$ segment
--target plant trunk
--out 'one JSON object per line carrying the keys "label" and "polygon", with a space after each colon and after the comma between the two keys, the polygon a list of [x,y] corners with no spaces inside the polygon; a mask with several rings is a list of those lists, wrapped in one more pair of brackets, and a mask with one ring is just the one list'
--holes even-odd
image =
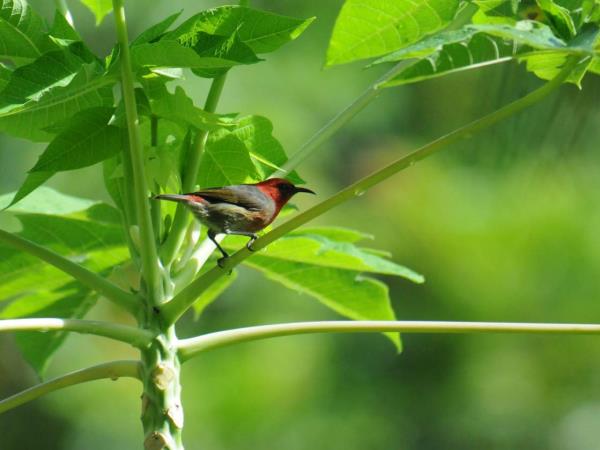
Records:
{"label": "plant trunk", "polygon": [[183,450],[182,434],[184,415],[181,400],[180,369],[180,362],[177,354],[176,345],[177,340],[174,325],[162,330],[160,325],[159,318],[153,311],[147,321],[147,328],[157,333],[157,336],[149,347],[141,352],[143,389],[141,418],[144,431],[144,446],[146,450]]}

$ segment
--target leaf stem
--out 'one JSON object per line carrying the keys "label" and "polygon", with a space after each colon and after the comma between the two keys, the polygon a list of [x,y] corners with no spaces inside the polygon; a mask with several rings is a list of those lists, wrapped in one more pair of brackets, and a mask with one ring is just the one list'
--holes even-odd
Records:
{"label": "leaf stem", "polygon": [[154,306],[162,301],[160,294],[161,290],[161,270],[158,260],[148,200],[148,190],[144,173],[143,147],[139,127],[139,119],[136,105],[134,87],[134,80],[131,68],[131,62],[128,37],[123,0],[113,0],[113,6],[116,25],[116,29],[120,52],[121,85],[126,114],[129,142],[129,156],[131,161],[133,180],[124,180],[133,184],[134,197],[141,242],[140,249],[143,276],[145,281],[150,303]]}
{"label": "leaf stem", "polygon": [[[161,258],[165,266],[168,266],[174,259],[181,246],[184,238],[189,216],[187,208],[183,204],[178,204],[176,210],[172,226],[167,238],[161,250]],[[182,192],[189,192],[193,191],[195,187],[202,155],[208,138],[209,132],[205,130],[197,132],[191,151],[187,156],[187,158],[182,179]],[[214,79],[211,84],[204,107],[204,110],[208,112],[215,112],[226,78],[226,74],[222,74]]]}
{"label": "leaf stem", "polygon": [[[556,77],[531,93],[493,112],[443,136],[404,156],[394,162],[356,182],[327,199],[304,212],[296,216],[259,238],[253,245],[254,250],[260,250],[277,239],[344,202],[361,195],[368,189],[392,176],[398,172],[439,151],[458,140],[468,137],[540,101],[560,86],[569,75],[578,62],[579,57],[571,57]],[[223,268],[216,266],[197,278],[165,305],[162,310],[165,320],[173,322],[177,320],[212,283],[226,274],[245,259],[253,254],[245,246],[225,261]]]}
{"label": "leaf stem", "polygon": [[370,103],[379,96],[382,91],[380,85],[392,78],[412,63],[412,60],[406,60],[397,64],[371,85],[358,97],[344,109],[337,114],[304,143],[292,156],[288,161],[271,176],[276,177],[284,177],[290,172],[303,162],[328,139],[344,126]]}
{"label": "leaf stem", "polygon": [[52,392],[70,386],[90,381],[108,378],[114,380],[124,377],[140,379],[140,363],[136,361],[122,360],[124,361],[115,361],[75,371],[48,381],[23,391],[5,399],[0,402],[0,414]]}
{"label": "leaf stem", "polygon": [[21,319],[10,319],[0,320],[0,332],[29,331],[35,331],[44,332],[53,330],[71,332],[101,336],[127,343],[135,347],[142,348],[147,347],[154,337],[151,332],[135,327],[107,322],[72,319],[50,318],[25,318]]}
{"label": "leaf stem", "polygon": [[10,246],[16,249],[30,254],[50,264],[65,273],[73,277],[84,285],[93,289],[104,296],[111,301],[127,310],[131,313],[134,313],[138,304],[138,298],[120,288],[106,279],[78,264],[46,248],[12,233],[0,229],[0,242]]}
{"label": "leaf stem", "polygon": [[180,340],[178,346],[182,361],[187,360],[207,350],[257,340],[283,336],[305,334],[346,332],[350,333],[365,332],[437,333],[513,333],[536,334],[600,334],[600,324],[568,324],[534,323],[478,322],[422,321],[323,321],[321,322],[306,322],[290,323],[256,326],[234,329],[211,333],[192,338]]}

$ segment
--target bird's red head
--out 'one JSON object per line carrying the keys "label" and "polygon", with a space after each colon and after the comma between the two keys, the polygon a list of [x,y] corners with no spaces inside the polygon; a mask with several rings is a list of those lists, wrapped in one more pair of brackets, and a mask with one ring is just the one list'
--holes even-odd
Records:
{"label": "bird's red head", "polygon": [[278,209],[285,205],[294,194],[301,192],[316,194],[312,190],[296,186],[287,179],[277,178],[272,178],[256,184],[256,187],[260,189],[264,193],[272,198],[278,206]]}

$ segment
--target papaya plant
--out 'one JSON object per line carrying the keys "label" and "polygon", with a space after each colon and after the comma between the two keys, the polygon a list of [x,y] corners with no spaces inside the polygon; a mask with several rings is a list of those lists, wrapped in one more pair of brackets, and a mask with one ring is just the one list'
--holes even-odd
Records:
{"label": "papaya plant", "polygon": [[[180,377],[182,364],[206,351],[252,340],[295,334],[333,332],[381,332],[400,351],[402,347],[399,332],[600,333],[600,325],[580,324],[397,321],[390,303],[387,286],[375,278],[376,274],[395,275],[422,284],[424,276],[395,262],[383,252],[361,245],[366,233],[343,227],[302,227],[314,219],[425,158],[540,101],[567,82],[580,87],[583,77],[600,73],[600,3],[596,0],[417,0],[345,0],[334,25],[325,60],[326,67],[369,59],[368,67],[390,64],[390,69],[304,143],[289,159],[268,118],[220,111],[219,100],[228,77],[235,76],[237,66],[258,64],[311,29],[312,18],[294,18],[252,7],[248,2],[192,12],[185,21],[177,11],[130,40],[123,1],[83,1],[100,23],[113,13],[117,42],[108,56],[96,55],[80,37],[65,1],[56,1],[56,13],[50,26],[25,0],[1,0],[0,27],[0,131],[9,136],[48,144],[18,190],[1,196],[0,265],[2,271],[0,332],[14,332],[22,354],[41,377],[68,332],[93,334],[129,344],[140,351],[138,360],[113,361],[82,369],[42,383],[0,402],[0,413],[56,390],[95,379],[129,377],[140,380],[144,448],[182,450],[184,421]],[[484,66],[510,62],[523,63],[528,71],[545,82],[538,89],[397,159],[302,212],[267,230],[253,245],[253,253],[238,236],[222,239],[221,246],[234,253],[219,265],[206,229],[180,204],[162,204],[152,198],[163,193],[188,193],[202,188],[259,182],[270,177],[284,177],[298,185],[311,177],[298,171],[303,161],[385,90]],[[235,281],[240,263],[253,268],[272,281],[303,292],[349,320],[258,325],[182,338],[177,337],[177,321],[191,308],[198,316]],[[111,204],[61,194],[43,185],[56,174],[91,166],[100,169]],[[109,301],[134,319],[137,326],[84,319],[95,303]],[[186,91],[183,75],[211,80],[204,105],[200,108]]]}

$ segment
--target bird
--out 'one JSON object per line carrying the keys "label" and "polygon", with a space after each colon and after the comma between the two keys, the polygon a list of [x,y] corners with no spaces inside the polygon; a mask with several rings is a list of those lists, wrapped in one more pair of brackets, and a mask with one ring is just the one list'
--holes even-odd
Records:
{"label": "bird", "polygon": [[296,194],[301,192],[315,194],[312,190],[302,187],[296,186],[287,179],[279,178],[272,178],[253,184],[242,184],[219,187],[207,188],[195,192],[180,194],[162,194],[152,197],[157,200],[165,200],[181,203],[188,207],[196,218],[208,228],[207,235],[220,251],[223,257],[217,261],[220,267],[229,256],[216,240],[218,234],[246,236],[250,238],[246,246],[249,250],[253,251],[252,245],[258,237],[257,232],[263,229],[273,222],[285,204]]}

